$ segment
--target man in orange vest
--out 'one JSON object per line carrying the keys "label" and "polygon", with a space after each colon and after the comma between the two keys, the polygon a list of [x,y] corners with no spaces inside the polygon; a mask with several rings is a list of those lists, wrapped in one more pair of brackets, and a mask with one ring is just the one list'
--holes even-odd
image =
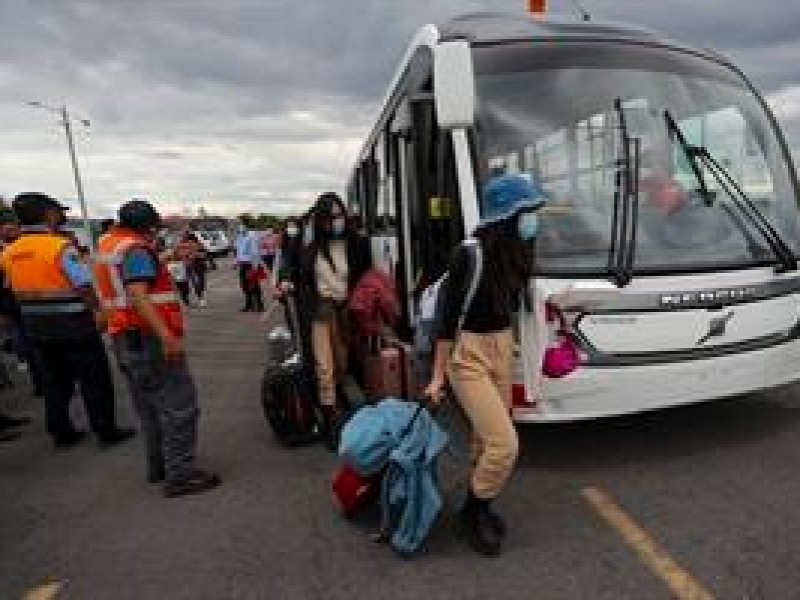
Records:
{"label": "man in orange vest", "polygon": [[74,427],[69,414],[69,403],[74,391],[75,381],[79,382],[91,427],[103,445],[114,445],[133,437],[135,430],[116,427],[113,382],[105,349],[98,327],[103,320],[102,312],[92,285],[91,273],[68,238],[58,230],[65,223],[64,207],[47,195],[39,193],[25,193],[17,196],[12,205],[22,227],[22,235],[5,248],[0,259],[6,280],[20,306],[24,327],[38,352],[44,374],[43,388],[47,427],[57,447],[66,448],[78,443],[87,435]]}
{"label": "man in orange vest", "polygon": [[173,497],[204,492],[221,484],[219,476],[196,468],[195,460],[198,414],[197,391],[186,362],[184,348],[184,325],[181,304],[165,264],[158,255],[155,235],[162,219],[154,207],[146,201],[133,200],[120,207],[118,226],[113,227],[100,240],[96,263],[96,277],[101,300],[108,313],[108,330],[121,368],[128,380],[132,396],[145,434],[149,482],[154,483],[164,482],[164,496]]}

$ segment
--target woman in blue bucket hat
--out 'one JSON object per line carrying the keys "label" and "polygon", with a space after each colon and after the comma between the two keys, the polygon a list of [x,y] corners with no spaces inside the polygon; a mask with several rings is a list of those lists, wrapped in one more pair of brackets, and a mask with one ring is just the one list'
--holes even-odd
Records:
{"label": "woman in blue bucket hat", "polygon": [[[437,339],[432,380],[426,390],[426,396],[437,402],[448,379],[472,427],[472,470],[466,500],[460,513],[461,524],[468,542],[478,552],[485,555],[499,555],[506,530],[504,522],[490,504],[500,494],[512,472],[518,454],[518,438],[510,415],[513,347],[512,315],[519,307],[520,298],[526,298],[527,283],[532,272],[531,247],[539,228],[537,210],[545,204],[547,197],[533,178],[526,175],[500,174],[487,181],[482,194],[482,219],[471,238],[456,249],[441,293],[442,313]],[[471,284],[477,286],[468,307],[462,306]]]}

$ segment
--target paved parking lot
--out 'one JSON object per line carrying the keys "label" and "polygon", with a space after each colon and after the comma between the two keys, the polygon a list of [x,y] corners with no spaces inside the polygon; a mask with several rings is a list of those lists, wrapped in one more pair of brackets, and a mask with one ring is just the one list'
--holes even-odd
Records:
{"label": "paved parking lot", "polygon": [[[517,475],[499,505],[512,528],[504,556],[492,560],[473,555],[456,534],[452,516],[457,501],[460,459],[448,455],[443,461],[448,508],[423,554],[408,560],[368,540],[369,525],[345,522],[332,510],[328,482],[336,460],[320,446],[288,451],[275,444],[263,425],[258,396],[267,325],[258,314],[240,314],[234,271],[227,269],[212,274],[211,308],[192,313],[191,361],[202,395],[201,455],[204,463],[223,474],[224,486],[203,496],[165,501],[144,479],[141,440],[103,452],[91,442],[67,453],[54,453],[43,431],[37,401],[21,396],[4,400],[37,416],[21,440],[0,447],[0,599],[15,599],[49,580],[60,583],[62,598],[98,600],[159,599],[554,599],[652,599],[676,597],[671,587],[690,581],[715,598],[788,599],[800,597],[800,566],[795,550],[800,531],[797,509],[800,498],[800,388],[792,387],[757,396],[622,419],[570,425],[529,426],[522,429],[522,456]],[[125,422],[133,420],[123,386],[118,401]]]}

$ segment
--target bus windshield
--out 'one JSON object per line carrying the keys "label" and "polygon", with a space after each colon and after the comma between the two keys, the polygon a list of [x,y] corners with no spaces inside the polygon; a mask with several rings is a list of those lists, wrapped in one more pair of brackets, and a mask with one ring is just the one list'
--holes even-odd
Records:
{"label": "bus windshield", "polygon": [[624,168],[623,138],[638,139],[637,167],[639,202],[633,268],[635,273],[677,273],[772,264],[779,260],[755,224],[741,215],[732,199],[704,166],[687,155],[685,144],[704,148],[722,165],[796,256],[799,241],[797,196],[787,153],[760,101],[736,72],[718,63],[677,50],[613,42],[567,42],[556,44],[515,43],[474,49],[479,99],[478,141],[482,182],[498,172],[528,173],[539,180],[552,199],[541,212],[541,233],[537,243],[537,268],[545,274],[600,274],[607,269],[612,233],[616,174]]}

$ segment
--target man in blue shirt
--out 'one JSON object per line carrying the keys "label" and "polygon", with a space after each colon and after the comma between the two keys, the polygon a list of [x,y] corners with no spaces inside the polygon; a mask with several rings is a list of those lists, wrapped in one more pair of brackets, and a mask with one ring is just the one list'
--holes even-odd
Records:
{"label": "man in blue shirt", "polygon": [[256,311],[263,312],[264,304],[261,287],[256,274],[262,262],[258,237],[251,229],[251,221],[243,216],[235,242],[235,251],[237,264],[239,269],[240,285],[245,298],[245,304],[242,312]]}

